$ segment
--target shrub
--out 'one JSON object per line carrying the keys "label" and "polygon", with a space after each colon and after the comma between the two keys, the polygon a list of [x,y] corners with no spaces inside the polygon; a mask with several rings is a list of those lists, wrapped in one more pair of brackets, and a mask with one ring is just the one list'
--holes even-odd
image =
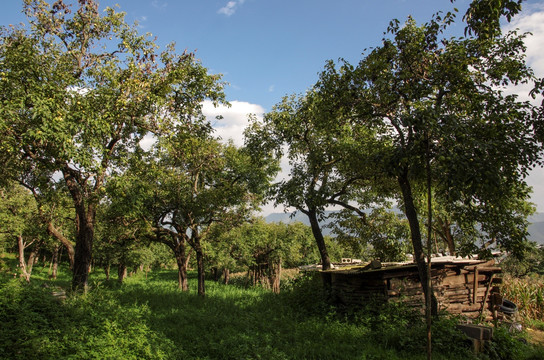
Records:
{"label": "shrub", "polygon": [[150,358],[157,359],[176,358],[175,354],[180,354],[168,339],[162,339],[148,328],[145,321],[150,314],[145,305],[128,307],[120,305],[111,294],[100,290],[94,290],[85,295],[71,296],[64,302],[57,301],[51,294],[51,289],[33,284],[27,284],[18,279],[3,282],[0,292],[0,358],[11,359],[45,359],[54,358],[95,359],[114,358],[133,359]]}

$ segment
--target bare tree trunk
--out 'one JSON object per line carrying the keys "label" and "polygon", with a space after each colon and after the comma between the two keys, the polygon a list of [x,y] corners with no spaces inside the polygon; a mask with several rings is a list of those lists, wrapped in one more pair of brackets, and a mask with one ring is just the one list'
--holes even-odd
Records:
{"label": "bare tree trunk", "polygon": [[[86,187],[85,180],[82,184],[80,179],[78,183],[77,175],[74,175],[74,171],[67,166],[63,170],[63,176],[72,198],[76,214],[76,243],[75,247],[72,286],[72,290],[87,290],[89,273],[91,268],[92,256],[92,249],[94,237],[94,223],[96,215],[96,204],[97,198],[91,196],[92,190]],[[102,182],[98,179],[95,188]]]}
{"label": "bare tree trunk", "polygon": [[[427,207],[428,221],[427,230],[427,284],[426,282],[427,291],[425,301],[425,310],[427,334],[427,356],[428,360],[431,360],[432,356],[432,311],[431,307],[433,290],[431,278],[432,262],[431,258],[432,244],[432,187],[431,189],[432,179],[430,159],[430,144],[427,132],[426,134],[426,163]],[[437,252],[438,254],[438,247]]]}
{"label": "bare tree trunk", "polygon": [[451,225],[449,221],[439,216],[437,216],[437,220],[440,231],[439,233],[445,242],[448,248],[448,251],[451,256],[455,256],[456,254],[455,244],[453,236],[451,232]]}
{"label": "bare tree trunk", "polygon": [[17,235],[18,251],[19,268],[21,269],[21,274],[20,276],[24,278],[28,283],[30,280],[30,275],[27,273],[26,264],[24,253],[25,246],[24,241],[22,235]]}
{"label": "bare tree trunk", "polygon": [[171,246],[172,250],[174,251],[178,267],[178,287],[183,291],[188,291],[188,284],[187,269],[190,258],[190,253],[188,256],[186,253],[186,244],[185,240],[179,240],[178,238],[178,242],[175,246]]}

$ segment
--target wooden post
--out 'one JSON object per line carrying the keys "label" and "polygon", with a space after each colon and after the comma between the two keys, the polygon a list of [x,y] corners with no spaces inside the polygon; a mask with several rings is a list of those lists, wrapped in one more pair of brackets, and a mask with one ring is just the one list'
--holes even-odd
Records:
{"label": "wooden post", "polygon": [[478,282],[478,278],[479,272],[477,267],[475,267],[474,270],[474,274],[473,293],[473,304],[476,304],[477,296]]}

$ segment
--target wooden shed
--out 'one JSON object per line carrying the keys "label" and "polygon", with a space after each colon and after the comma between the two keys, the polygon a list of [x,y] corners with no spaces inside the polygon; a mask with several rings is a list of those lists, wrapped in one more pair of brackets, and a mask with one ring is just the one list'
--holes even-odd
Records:
{"label": "wooden shed", "polygon": [[[502,281],[500,267],[495,266],[494,261],[487,261],[446,257],[448,258],[432,258],[431,274],[433,289],[438,301],[439,310],[445,310],[453,314],[461,314],[471,318],[477,317],[481,314],[489,319],[495,317],[496,304],[500,305],[502,301],[499,291],[499,286]],[[424,297],[419,278],[417,267],[416,263],[385,263],[374,262],[361,266],[357,266],[323,271],[322,275],[330,280],[332,293],[338,302],[347,305],[360,305],[377,298],[386,301],[401,300],[415,307],[423,308],[424,302]]]}

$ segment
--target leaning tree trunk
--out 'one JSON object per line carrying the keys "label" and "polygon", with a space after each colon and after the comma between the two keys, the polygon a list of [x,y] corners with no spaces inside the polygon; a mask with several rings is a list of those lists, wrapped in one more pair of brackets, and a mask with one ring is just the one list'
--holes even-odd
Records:
{"label": "leaning tree trunk", "polygon": [[[426,298],[428,291],[431,291],[427,285],[429,280],[429,277],[427,271],[427,265],[423,248],[421,233],[416,208],[414,202],[410,181],[409,182],[407,171],[404,171],[398,178],[398,182],[402,192],[405,210],[405,214],[409,223],[412,243],[414,250],[414,258],[416,262],[423,292]],[[438,312],[437,300],[435,296],[431,292],[431,310],[434,317]]]}
{"label": "leaning tree trunk", "polygon": [[66,248],[69,259],[70,267],[70,269],[73,269],[75,252],[74,246],[72,244],[52,223],[50,220],[47,225],[47,232],[54,237]]}
{"label": "leaning tree trunk", "polygon": [[326,246],[322,232],[317,217],[317,213],[316,209],[308,209],[310,210],[301,211],[308,216],[314,238],[315,238],[322,261],[322,270],[327,270],[331,268],[331,263]]}

